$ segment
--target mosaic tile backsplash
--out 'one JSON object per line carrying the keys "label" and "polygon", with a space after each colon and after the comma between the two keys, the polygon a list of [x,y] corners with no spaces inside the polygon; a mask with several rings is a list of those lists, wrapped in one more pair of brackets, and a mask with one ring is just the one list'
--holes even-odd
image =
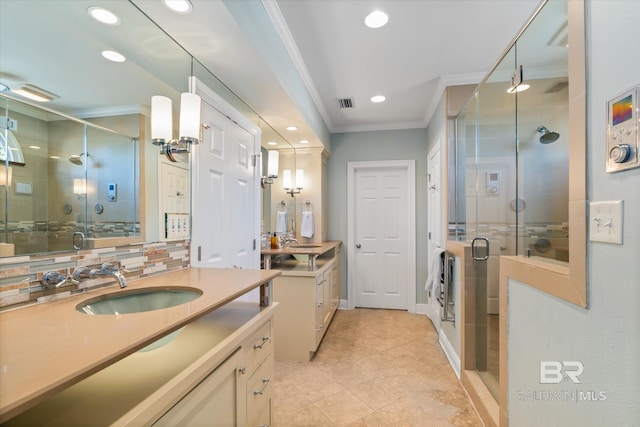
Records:
{"label": "mosaic tile backsplash", "polygon": [[190,244],[188,240],[175,241],[153,243],[49,254],[45,255],[19,256],[0,258],[0,309],[6,309],[28,304],[47,301],[65,297],[94,288],[117,285],[117,280],[112,277],[106,277],[84,280],[77,284],[71,284],[54,289],[47,289],[40,282],[44,274],[49,271],[55,271],[69,276],[77,266],[98,266],[106,262],[119,264],[125,270],[124,274],[128,281],[160,273],[177,270],[189,267]]}

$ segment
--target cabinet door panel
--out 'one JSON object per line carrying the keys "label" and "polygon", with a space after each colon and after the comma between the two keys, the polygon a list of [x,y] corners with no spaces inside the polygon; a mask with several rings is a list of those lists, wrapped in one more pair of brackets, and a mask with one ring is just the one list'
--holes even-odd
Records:
{"label": "cabinet door panel", "polygon": [[241,360],[241,352],[237,352],[216,369],[159,419],[154,425],[171,427],[176,426],[186,427],[191,426],[195,427],[204,425],[211,426],[230,426],[237,425],[238,415],[238,397],[236,370]]}

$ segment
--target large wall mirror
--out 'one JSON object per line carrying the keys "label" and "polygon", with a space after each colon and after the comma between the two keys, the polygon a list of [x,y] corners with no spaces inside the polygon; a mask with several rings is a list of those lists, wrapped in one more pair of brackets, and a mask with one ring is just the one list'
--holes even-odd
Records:
{"label": "large wall mirror", "polygon": [[[24,166],[5,157],[5,169],[0,171],[0,202],[1,242],[16,241],[11,231],[20,231],[23,245],[15,250],[15,254],[39,253],[73,249],[73,233],[82,232],[87,240],[85,247],[120,244],[142,240],[155,241],[163,239],[161,211],[163,183],[158,172],[164,164],[157,147],[151,144],[149,134],[149,105],[151,96],[161,94],[171,98],[175,109],[179,107],[180,93],[188,91],[188,76],[195,75],[261,128],[263,144],[275,140],[278,150],[286,150],[290,145],[212,73],[193,58],[133,4],[125,0],[53,0],[0,1],[0,82],[8,97],[2,97],[0,116],[18,122],[18,131],[3,129],[3,147],[18,143],[25,156]],[[90,17],[89,8],[103,6],[122,18],[117,25],[104,25]],[[13,91],[21,88],[45,94],[51,100],[40,102],[26,99]],[[60,139],[53,129],[63,124],[79,127],[71,132],[82,137]],[[112,62],[101,56],[104,50],[118,51],[124,58],[124,62]],[[73,179],[85,179],[86,195],[74,194]],[[109,185],[115,183],[116,201],[109,201]],[[64,239],[51,239],[52,232],[65,229]],[[35,140],[43,144],[40,151],[29,147]],[[189,161],[187,157],[180,166],[188,171]],[[265,229],[271,229],[270,218],[267,214]],[[27,16],[29,31],[24,31]],[[112,217],[117,211],[122,217]]]}

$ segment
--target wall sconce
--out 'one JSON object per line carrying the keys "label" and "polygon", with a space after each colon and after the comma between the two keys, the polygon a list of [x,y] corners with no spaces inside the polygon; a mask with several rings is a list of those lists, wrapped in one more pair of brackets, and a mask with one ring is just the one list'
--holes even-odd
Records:
{"label": "wall sconce", "polygon": [[0,186],[11,186],[12,180],[12,169],[11,167],[7,167],[3,165],[0,165]]}
{"label": "wall sconce", "polygon": [[292,181],[291,170],[283,170],[283,187],[286,193],[291,195],[293,198],[295,194],[299,194],[303,188],[304,184],[304,173],[303,169],[296,169],[295,178],[295,185]]}
{"label": "wall sconce", "polygon": [[163,96],[152,96],[151,101],[151,128],[152,144],[160,146],[160,152],[167,155],[172,161],[176,161],[171,154],[178,153],[189,153],[192,144],[199,144],[201,126],[200,121],[201,100],[199,96],[191,93],[181,93],[181,99],[180,112],[179,139],[172,139],[172,103],[170,98]]}
{"label": "wall sconce", "polygon": [[78,197],[79,199],[87,195],[86,180],[83,178],[74,178],[73,181],[73,191],[74,195]]}
{"label": "wall sconce", "polygon": [[267,175],[261,177],[261,184],[262,188],[266,188],[264,186],[273,184],[274,179],[278,178],[279,160],[279,152],[275,150],[268,150],[268,158]]}

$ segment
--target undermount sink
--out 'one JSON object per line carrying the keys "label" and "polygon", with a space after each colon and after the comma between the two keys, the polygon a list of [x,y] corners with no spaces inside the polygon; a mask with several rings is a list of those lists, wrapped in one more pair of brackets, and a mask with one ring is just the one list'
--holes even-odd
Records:
{"label": "undermount sink", "polygon": [[295,244],[297,245],[292,245],[289,247],[294,248],[318,248],[322,247],[322,245],[306,244]]}
{"label": "undermount sink", "polygon": [[186,287],[158,287],[154,288],[149,288],[120,291],[96,297],[82,302],[76,306],[76,310],[81,313],[92,315],[117,315],[150,311],[167,308],[187,303],[196,299],[202,295],[202,291],[198,289]]}

